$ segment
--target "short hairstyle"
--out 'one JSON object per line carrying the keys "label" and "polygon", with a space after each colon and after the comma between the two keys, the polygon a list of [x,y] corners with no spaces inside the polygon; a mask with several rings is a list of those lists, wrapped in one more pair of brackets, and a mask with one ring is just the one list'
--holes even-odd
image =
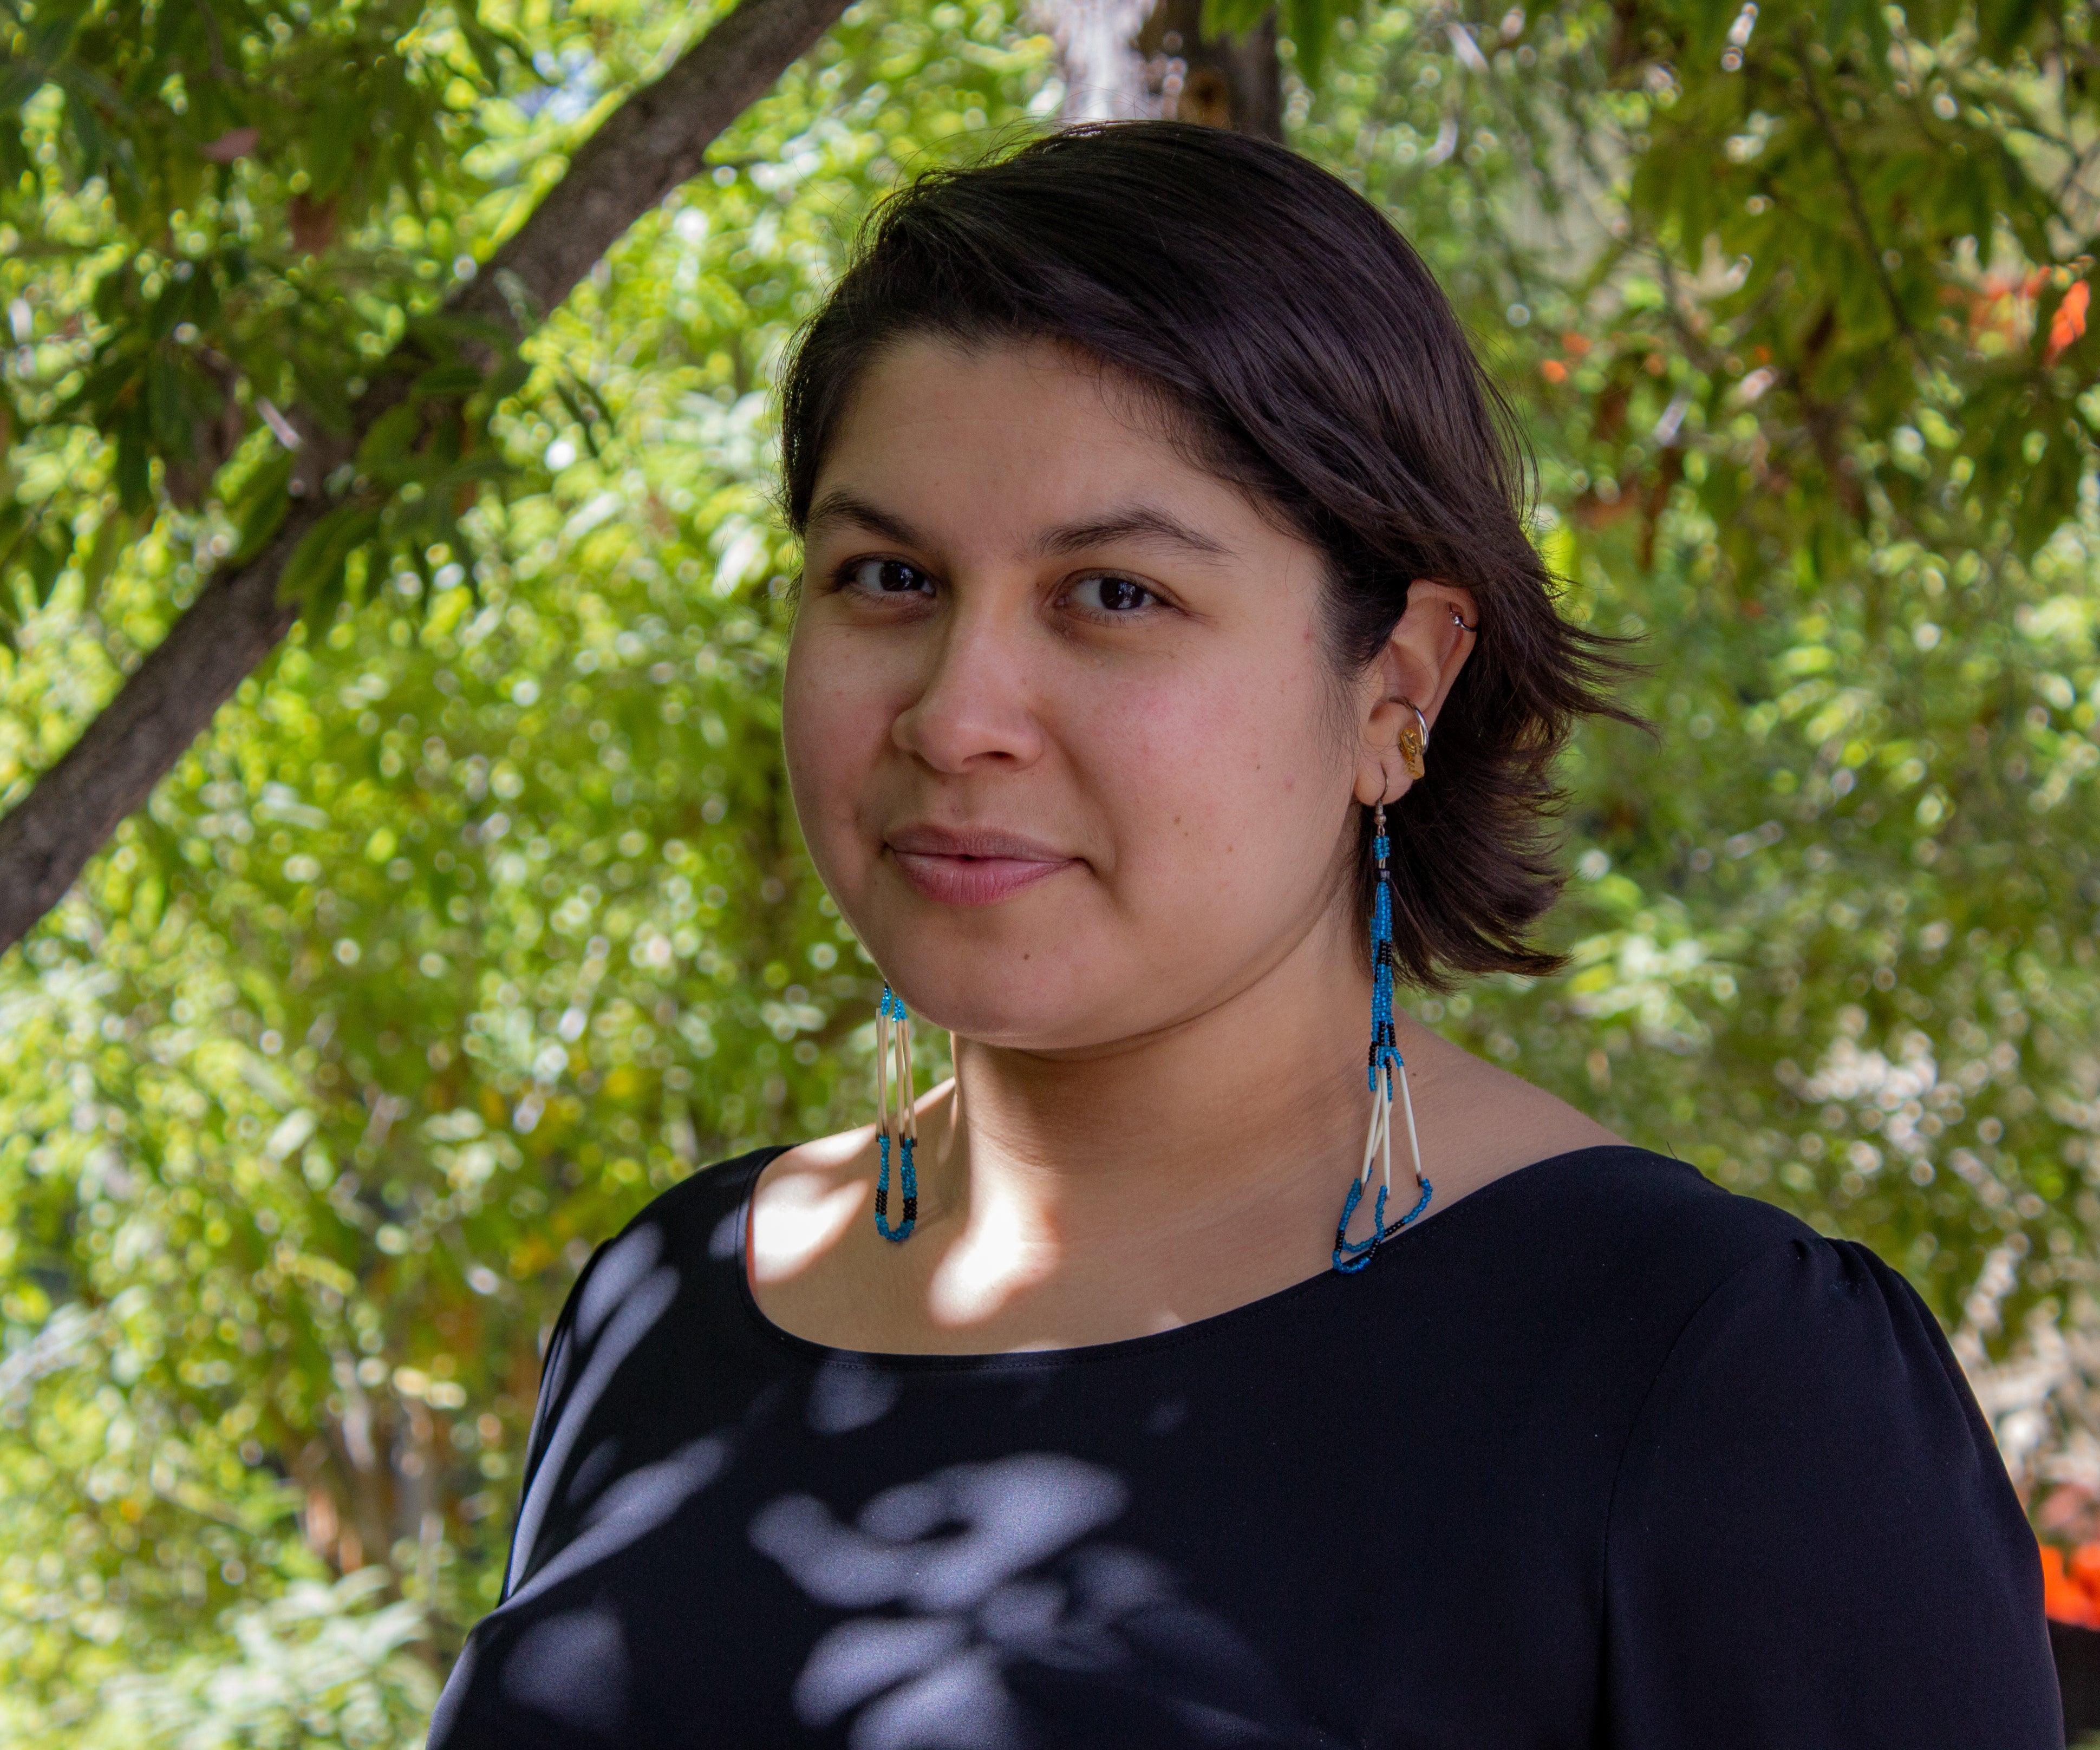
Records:
{"label": "short hairstyle", "polygon": [[[1033,142],[999,161],[923,174],[871,214],[848,270],[797,338],[783,379],[783,514],[798,536],[805,529],[818,473],[862,372],[885,347],[911,337],[981,344],[1052,341],[1125,376],[1156,399],[1195,457],[1324,553],[1328,575],[1326,619],[1334,666],[1352,677],[1375,657],[1403,612],[1414,579],[1463,585],[1477,603],[1478,639],[1436,723],[1427,769],[1392,813],[1396,970],[1418,987],[1447,988],[1455,973],[1548,973],[1561,963],[1526,938],[1560,888],[1552,764],[1580,715],[1626,716],[1605,695],[1616,641],[1572,624],[1556,609],[1555,581],[1526,535],[1533,470],[1509,404],[1480,364],[1450,305],[1416,251],[1374,205],[1339,179],[1281,146],[1220,130],[1166,121],[1082,126]],[[1368,854],[1357,859],[1368,915]]]}

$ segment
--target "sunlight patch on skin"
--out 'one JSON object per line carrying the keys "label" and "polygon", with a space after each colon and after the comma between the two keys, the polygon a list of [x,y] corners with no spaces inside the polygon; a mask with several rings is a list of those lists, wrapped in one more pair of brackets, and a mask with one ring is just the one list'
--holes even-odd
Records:
{"label": "sunlight patch on skin", "polygon": [[796,1166],[767,1178],[758,1211],[754,1211],[751,1270],[755,1281],[767,1282],[793,1276],[839,1241],[864,1205],[867,1189],[857,1175],[841,1179],[840,1169],[869,1145],[870,1131],[866,1127],[811,1144],[796,1152]]}
{"label": "sunlight patch on skin", "polygon": [[[943,1254],[928,1285],[924,1307],[934,1326],[963,1330],[987,1322],[1043,1285],[1055,1283],[1069,1267],[1065,1247],[1042,1239],[1037,1216],[1018,1200],[1002,1202],[997,1212],[973,1216],[969,1231]],[[1154,1334],[1181,1328],[1191,1320],[1170,1306],[1127,1308],[1131,1327],[1123,1335]],[[1015,1351],[1070,1347],[1070,1340],[1045,1335],[1033,1340],[1022,1337],[1004,1339],[999,1347]]]}
{"label": "sunlight patch on skin", "polygon": [[972,1207],[967,1230],[943,1253],[928,1285],[926,1307],[929,1316],[937,1325],[967,1326],[993,1317],[1007,1303],[1058,1273],[1064,1248],[1043,1239],[1039,1223],[1031,1217],[1020,1198],[986,1198]]}

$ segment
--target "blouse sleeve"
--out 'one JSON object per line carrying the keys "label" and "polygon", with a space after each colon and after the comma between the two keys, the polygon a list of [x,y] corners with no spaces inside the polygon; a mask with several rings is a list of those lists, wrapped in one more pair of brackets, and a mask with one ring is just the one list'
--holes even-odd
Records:
{"label": "blouse sleeve", "polygon": [[530,1555],[525,1512],[572,1369],[573,1329],[578,1303],[607,1245],[596,1248],[566,1297],[549,1336],[519,1486],[518,1503],[501,1595],[506,1600],[523,1578],[522,1567]]}
{"label": "blouse sleeve", "polygon": [[2065,1739],[2043,1614],[2037,1546],[1984,1423],[1938,1326],[1909,1285],[1863,1247],[1801,1237],[1760,1254],[1714,1291],[1681,1333],[1633,1427],[1614,1494],[1606,1549],[1605,1744],[1621,1750],[2062,1750]]}

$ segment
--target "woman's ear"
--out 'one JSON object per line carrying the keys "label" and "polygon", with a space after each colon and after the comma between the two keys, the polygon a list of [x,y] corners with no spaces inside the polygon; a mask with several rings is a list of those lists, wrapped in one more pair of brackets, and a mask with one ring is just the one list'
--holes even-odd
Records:
{"label": "woman's ear", "polygon": [[1410,585],[1406,610],[1365,674],[1361,692],[1362,733],[1355,794],[1361,804],[1396,803],[1414,781],[1409,769],[1410,752],[1423,763],[1434,757],[1425,745],[1452,685],[1474,646],[1479,616],[1471,593],[1458,586],[1419,578]]}

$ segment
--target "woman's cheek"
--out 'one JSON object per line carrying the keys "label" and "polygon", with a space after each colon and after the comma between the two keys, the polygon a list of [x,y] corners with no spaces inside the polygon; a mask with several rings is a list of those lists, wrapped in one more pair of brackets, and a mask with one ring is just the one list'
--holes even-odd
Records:
{"label": "woman's cheek", "polygon": [[836,678],[842,672],[822,638],[805,639],[799,634],[791,646],[783,686],[783,742],[791,791],[801,827],[821,880],[842,900],[864,880],[867,855],[861,845],[858,818],[871,764],[869,736],[880,733],[871,706]]}
{"label": "woman's cheek", "polygon": [[1069,743],[1079,787],[1106,824],[1115,850],[1110,884],[1119,910],[1163,928],[1202,919],[1208,909],[1240,886],[1244,851],[1261,830],[1262,804],[1245,780],[1261,781],[1263,728],[1231,703],[1231,690],[1198,672],[1166,677],[1158,683],[1112,689],[1071,721]]}
{"label": "woman's cheek", "polygon": [[1333,755],[1333,730],[1313,684],[1293,675],[1280,687],[1273,670],[1252,665],[1209,689],[1156,763],[1157,769],[1189,774],[1171,794],[1156,798],[1149,813],[1172,828],[1179,893],[1198,909],[1211,907],[1220,927],[1255,930],[1316,906],[1328,886],[1326,858],[1307,853],[1334,839],[1345,815],[1349,774]]}

